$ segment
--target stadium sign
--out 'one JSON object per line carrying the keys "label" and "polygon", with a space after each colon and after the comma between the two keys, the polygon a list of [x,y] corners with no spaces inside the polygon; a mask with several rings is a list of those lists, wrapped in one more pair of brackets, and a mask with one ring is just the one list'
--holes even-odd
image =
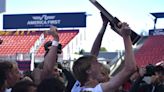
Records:
{"label": "stadium sign", "polygon": [[152,29],[150,30],[149,31],[149,35],[164,35],[164,29],[154,29],[156,30]]}
{"label": "stadium sign", "polygon": [[3,29],[20,29],[37,28],[49,28],[51,24],[52,25],[57,26],[58,28],[75,27],[86,27],[86,13],[84,12],[81,12],[77,13],[55,13],[39,14],[21,14],[7,15],[3,15]]}
{"label": "stadium sign", "polygon": [[32,16],[32,20],[27,21],[27,25],[30,26],[34,25],[39,27],[43,25],[48,25],[46,26],[53,25],[57,25],[61,23],[61,20],[59,19],[55,19],[56,16],[40,15],[42,16]]}

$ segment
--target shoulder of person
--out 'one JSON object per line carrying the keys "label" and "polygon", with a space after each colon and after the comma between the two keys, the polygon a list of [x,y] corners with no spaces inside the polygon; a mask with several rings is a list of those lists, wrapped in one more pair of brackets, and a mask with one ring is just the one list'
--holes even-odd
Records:
{"label": "shoulder of person", "polygon": [[102,87],[101,89],[101,84],[96,85],[94,88],[91,88],[81,87],[81,91],[79,92],[103,92]]}

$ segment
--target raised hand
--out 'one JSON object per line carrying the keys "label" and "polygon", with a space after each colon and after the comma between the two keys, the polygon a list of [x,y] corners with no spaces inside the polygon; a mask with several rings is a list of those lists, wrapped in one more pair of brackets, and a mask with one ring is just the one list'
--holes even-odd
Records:
{"label": "raised hand", "polygon": [[53,26],[51,26],[49,32],[48,30],[48,34],[51,34],[54,38],[54,40],[59,41],[59,39],[57,27]]}
{"label": "raised hand", "polygon": [[123,23],[119,22],[121,23],[118,23],[118,25],[120,28],[120,32],[124,38],[125,35],[126,36],[132,35],[131,34],[131,30],[128,24],[124,22]]}
{"label": "raised hand", "polygon": [[111,25],[113,26],[111,26],[113,30],[117,30],[118,34],[119,34],[123,37],[126,37],[131,35],[131,31],[132,31],[127,23],[125,22],[121,23],[123,22],[119,22],[116,27],[116,25],[109,24]]}

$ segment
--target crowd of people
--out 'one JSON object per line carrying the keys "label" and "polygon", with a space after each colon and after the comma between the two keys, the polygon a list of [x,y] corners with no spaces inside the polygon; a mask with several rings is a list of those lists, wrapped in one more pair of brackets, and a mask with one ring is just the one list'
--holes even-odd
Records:
{"label": "crowd of people", "polygon": [[[130,36],[131,34],[131,30],[128,24],[124,22],[122,23],[118,23],[119,28],[116,26],[114,26],[117,31],[121,34],[123,39],[125,50],[124,63],[123,68],[116,74],[110,77],[110,72],[109,68],[98,61],[97,58],[101,45],[102,39],[109,21],[103,14],[101,14],[102,22],[102,26],[95,40],[91,49],[90,55],[86,55],[81,57],[74,61],[73,67],[72,71],[69,70],[62,66],[62,65],[58,60],[58,54],[62,54],[61,45],[59,42],[58,29],[52,25],[47,33],[52,35],[54,39],[46,43],[44,47],[46,52],[45,54],[44,61],[38,65],[33,71],[27,73],[21,74],[16,63],[16,62],[0,60],[0,92],[164,92],[164,68],[163,63],[159,65],[148,65],[145,67],[137,67],[135,59]],[[0,43],[4,42],[0,40]]]}

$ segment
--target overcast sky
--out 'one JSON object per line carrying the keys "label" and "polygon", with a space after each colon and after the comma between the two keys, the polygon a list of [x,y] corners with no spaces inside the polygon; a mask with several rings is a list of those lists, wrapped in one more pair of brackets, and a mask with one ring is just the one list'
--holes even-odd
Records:
{"label": "overcast sky", "polygon": [[[0,14],[0,30],[2,30],[2,15],[5,14],[18,14],[39,13],[50,13],[71,12],[85,12],[90,15],[92,15],[87,17],[87,27],[83,29],[79,30],[85,32],[86,36],[84,41],[82,41],[82,48],[83,48],[87,51],[89,51],[96,36],[102,24],[100,14],[99,16],[99,11],[88,1],[90,0],[7,0],[6,3],[6,12]],[[153,21],[154,17],[150,15],[150,13],[155,12],[164,12],[164,0],[96,0],[99,1],[112,15],[116,16],[122,21],[128,22],[128,23],[133,30],[135,30],[135,32],[139,34],[143,31],[148,33],[148,29],[154,28],[153,27]],[[109,52],[110,51],[116,50],[120,48],[123,48],[122,41],[121,42],[122,39],[110,29],[110,26],[108,26],[103,41],[102,46],[107,48]],[[159,19],[158,22],[157,27],[163,28],[162,27],[163,24],[164,26],[164,19]]]}

